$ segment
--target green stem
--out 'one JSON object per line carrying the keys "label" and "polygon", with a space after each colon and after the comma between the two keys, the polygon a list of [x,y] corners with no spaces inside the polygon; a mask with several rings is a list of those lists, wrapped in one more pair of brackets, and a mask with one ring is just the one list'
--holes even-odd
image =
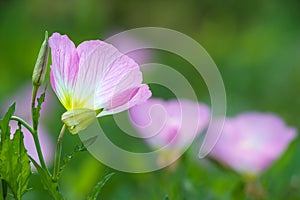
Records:
{"label": "green stem", "polygon": [[31,126],[21,118],[20,118],[16,116],[12,116],[11,119],[12,120],[16,121],[23,125],[33,136],[35,133]]}
{"label": "green stem", "polygon": [[61,130],[57,140],[55,156],[54,166],[53,177],[53,181],[57,181],[59,172],[60,161],[61,157],[62,145],[62,140],[66,129],[66,125],[64,124]]}
{"label": "green stem", "polygon": [[44,168],[48,173],[50,176],[50,173],[47,167],[42,153],[40,144],[38,136],[38,125],[34,119],[34,115],[35,103],[38,90],[38,86],[33,85],[32,94],[31,107],[31,111],[33,127],[33,132],[31,132],[35,143],[36,149],[38,154],[39,160],[41,164],[42,168]]}
{"label": "green stem", "polygon": [[49,174],[51,173],[49,172],[44,159],[41,148],[37,132],[35,132],[37,133],[33,135],[33,137],[35,144],[38,155],[42,168],[44,168],[48,173]]}
{"label": "green stem", "polygon": [[31,107],[31,112],[32,118],[33,128],[37,133],[37,131],[38,123],[37,125],[35,119],[34,121],[34,116],[35,102],[37,94],[38,88],[38,87],[34,85],[32,90],[32,94]]}
{"label": "green stem", "polygon": [[30,132],[33,137],[35,144],[38,155],[42,168],[44,168],[48,173],[49,174],[50,174],[45,163],[41,149],[40,143],[39,141],[37,132],[26,122],[22,119],[16,116],[12,116],[11,119],[12,120],[19,122],[21,124]]}

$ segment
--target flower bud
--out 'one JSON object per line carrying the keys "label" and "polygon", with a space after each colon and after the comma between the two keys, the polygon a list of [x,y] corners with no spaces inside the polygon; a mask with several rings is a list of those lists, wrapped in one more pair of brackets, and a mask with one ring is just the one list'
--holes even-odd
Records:
{"label": "flower bud", "polygon": [[41,47],[34,69],[32,77],[32,81],[33,85],[38,86],[40,86],[43,82],[45,78],[45,75],[47,71],[48,59],[49,50],[48,37],[48,33],[46,30],[45,34],[45,38]]}
{"label": "flower bud", "polygon": [[101,111],[102,110],[95,110],[84,108],[80,108],[78,109],[70,110],[64,113],[63,112],[62,119],[63,123],[67,126],[69,130],[72,134],[76,134],[80,131],[85,129],[95,120],[97,116]]}

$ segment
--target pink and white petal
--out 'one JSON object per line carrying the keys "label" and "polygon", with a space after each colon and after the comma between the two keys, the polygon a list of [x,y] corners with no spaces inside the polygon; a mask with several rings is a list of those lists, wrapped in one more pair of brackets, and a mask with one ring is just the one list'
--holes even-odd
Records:
{"label": "pink and white petal", "polygon": [[55,32],[49,39],[49,45],[51,49],[52,58],[52,62],[50,75],[51,77],[51,84],[56,94],[62,103],[67,109],[71,109],[72,106],[69,101],[76,80],[78,69],[78,63],[79,59],[76,51],[74,43],[65,35],[61,35]]}
{"label": "pink and white petal", "polygon": [[103,72],[102,57],[103,57],[102,52],[98,50],[101,45],[101,41],[88,41],[84,42],[78,46],[77,51],[78,55],[80,56],[79,67],[76,83],[73,93],[74,95],[73,104],[73,108],[85,108],[94,109],[94,97],[95,89],[98,83],[102,76]]}
{"label": "pink and white petal", "polygon": [[123,74],[116,75],[113,80],[107,80],[103,81],[100,88],[96,91],[95,96],[95,104],[97,108],[106,108],[110,109],[116,102],[116,101],[112,99],[119,95],[123,93],[128,93],[125,91],[129,91],[135,88],[139,88],[141,86],[142,78],[142,74],[138,68],[137,68]]}
{"label": "pink and white petal", "polygon": [[76,49],[81,61],[81,62],[85,62],[85,60],[89,58],[90,54],[94,52],[99,46],[103,45],[103,42],[99,40],[88,40],[90,41],[85,41],[79,44],[77,48]]}
{"label": "pink and white petal", "polygon": [[104,72],[103,77],[99,84],[95,94],[95,102],[98,108],[104,108],[110,103],[112,98],[117,95],[129,89],[134,88],[140,87],[142,80],[142,74],[137,63],[133,60],[127,56],[121,55],[114,60],[111,64]]}
{"label": "pink and white petal", "polygon": [[[144,102],[151,97],[152,94],[148,86],[149,85],[143,84],[136,88],[132,88],[115,95],[111,100],[108,107],[103,110],[97,117],[113,114],[121,112],[141,103]],[[123,100],[121,99],[125,99],[125,101]]]}
{"label": "pink and white petal", "polygon": [[58,70],[55,70],[58,68],[55,68],[51,67],[50,75],[50,79],[52,87],[58,98],[65,108],[68,110],[72,109],[72,100],[71,102],[72,89],[69,88],[62,77],[61,74],[59,74]]}
{"label": "pink and white petal", "polygon": [[103,87],[102,84],[106,72],[117,57],[119,57],[122,55],[116,48],[111,45],[99,40],[95,40],[91,41],[87,41],[82,43],[78,46],[77,51],[80,57],[79,69],[77,81],[76,86],[74,92],[76,104],[75,107],[83,107],[87,108],[96,109],[101,108],[96,106],[94,100],[96,88]]}

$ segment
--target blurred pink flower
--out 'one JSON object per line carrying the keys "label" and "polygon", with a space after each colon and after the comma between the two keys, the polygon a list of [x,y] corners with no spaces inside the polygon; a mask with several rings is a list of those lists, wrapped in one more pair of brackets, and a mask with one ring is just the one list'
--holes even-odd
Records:
{"label": "blurred pink flower", "polygon": [[[38,132],[42,150],[45,160],[46,164],[51,164],[53,159],[54,144],[53,141],[48,133],[49,133],[43,125],[44,120],[45,122],[45,117],[49,117],[51,115],[52,99],[53,99],[50,93],[46,92],[45,102],[43,103],[41,111],[40,124],[39,122]],[[31,92],[32,86],[31,82],[26,84],[13,94],[4,104],[6,105],[5,108],[7,108],[14,102],[16,102],[16,110],[14,115],[20,117],[30,124],[31,124]],[[30,133],[26,128],[22,127],[22,131],[24,134],[24,143],[29,155],[35,159],[39,164],[39,161],[34,142],[33,138]],[[11,125],[12,132],[13,134],[18,127],[17,122],[11,121],[10,125]],[[41,88],[38,93],[38,97],[40,96],[43,90]],[[0,112],[5,112],[5,109]],[[44,115],[47,113],[47,116]],[[32,166],[34,169],[33,165]]]}
{"label": "blurred pink flower", "polygon": [[166,101],[159,99],[150,99],[144,103],[131,108],[129,112],[131,121],[134,126],[149,145],[154,148],[162,148],[171,145],[165,150],[175,155],[183,151],[189,146],[197,135],[205,129],[210,119],[210,110],[206,105],[190,101],[191,100],[174,100]]}
{"label": "blurred pink flower", "polygon": [[288,146],[291,141],[296,137],[297,132],[295,128],[287,127],[283,120],[275,115],[262,113],[251,112],[247,113],[241,114],[233,118],[228,118],[225,123],[222,133],[217,143],[210,154],[214,158],[226,164],[238,172],[247,175],[256,175],[260,173],[270,166],[276,159],[278,159]]}
{"label": "blurred pink flower", "polygon": [[51,84],[60,101],[67,110],[62,116],[62,120],[68,127],[71,133],[75,134],[84,129],[91,123],[94,118],[106,115],[117,113],[125,110],[139,103],[146,101],[152,95],[147,85],[141,84],[142,80],[142,74],[137,63],[127,56],[119,52],[116,48],[111,45],[99,40],[86,41],[82,43],[76,48],[73,42],[65,35],[54,33],[49,39],[49,44],[51,48],[52,55],[51,78]]}

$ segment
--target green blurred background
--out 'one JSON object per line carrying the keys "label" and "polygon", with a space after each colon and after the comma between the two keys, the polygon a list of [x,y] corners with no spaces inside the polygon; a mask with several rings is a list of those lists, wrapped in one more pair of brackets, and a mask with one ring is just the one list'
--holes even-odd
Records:
{"label": "green blurred background", "polygon": [[[45,30],[67,34],[77,44],[88,39],[105,39],[110,32],[116,30],[124,30],[139,27],[154,26],[170,28],[188,35],[199,42],[213,58],[221,73],[226,87],[228,115],[232,116],[244,111],[254,110],[277,113],[290,125],[299,128],[300,88],[300,36],[300,2],[296,0],[279,1],[263,0],[244,1],[232,0],[227,1],[213,0],[162,1],[158,0],[150,1],[67,0],[63,1],[55,0],[50,1],[38,0],[0,0],[0,102],[4,101],[26,82],[30,81],[33,68]],[[234,173],[222,170],[206,160],[197,161],[192,150],[177,164],[177,168],[142,174],[133,174],[117,172],[102,190],[102,199],[163,199],[168,195],[170,199],[242,199],[241,178]],[[300,152],[299,139],[296,139],[285,154],[261,177],[261,182],[271,199],[300,199]],[[70,163],[62,176],[63,192],[71,199],[82,199],[96,182],[113,170],[103,165],[93,158],[88,152],[78,154]],[[31,181],[32,190],[25,195],[23,199],[51,199],[39,183],[39,178],[33,175]],[[57,100],[56,112],[46,124],[51,132],[54,140],[61,126],[60,115],[64,110]],[[72,152],[75,145],[81,143],[78,137],[67,134],[64,140],[64,154]],[[173,66],[180,65],[181,61],[166,54],[159,57],[163,63]],[[199,98],[209,103],[209,97],[204,86],[197,90]],[[160,96],[162,89],[156,88],[153,95]],[[103,119],[103,123],[110,124],[112,119],[108,117]],[[111,127],[112,132],[121,131],[114,127]],[[194,72],[186,70],[187,75]]]}

